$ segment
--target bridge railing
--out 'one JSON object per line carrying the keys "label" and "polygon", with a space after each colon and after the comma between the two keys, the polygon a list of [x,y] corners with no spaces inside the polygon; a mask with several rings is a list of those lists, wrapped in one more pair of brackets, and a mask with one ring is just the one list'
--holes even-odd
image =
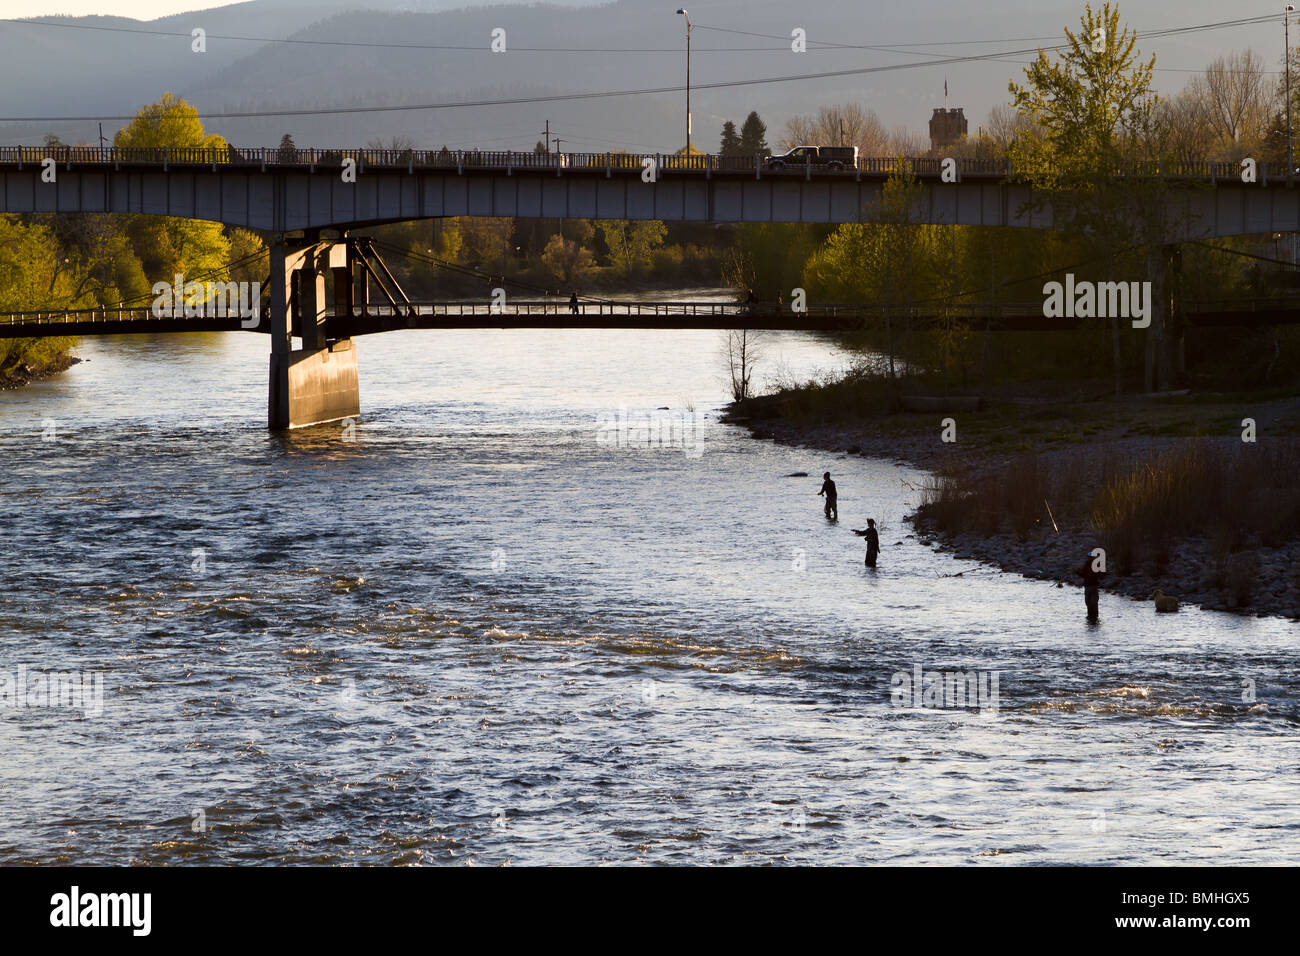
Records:
{"label": "bridge railing", "polygon": [[[1024,320],[1019,327],[1032,328],[1032,320],[1042,317],[1042,302],[998,304],[982,303],[918,303],[909,308],[891,305],[830,303],[811,306],[799,314],[773,302],[742,303],[734,302],[589,301],[578,304],[584,325],[593,317],[627,318],[633,326],[637,320],[656,317],[672,318],[735,319],[739,328],[747,318],[764,319],[787,317],[814,325],[831,318],[847,324],[879,322],[887,316],[897,319],[908,316],[923,321],[951,320],[972,323],[978,328],[987,321]],[[205,308],[203,315],[185,315],[185,309],[166,310],[156,315],[151,306],[34,310],[0,313],[0,327],[30,329],[35,334],[59,334],[42,331],[75,323],[81,327],[114,325],[113,330],[165,321],[171,329],[188,320],[230,322],[230,330],[251,328],[241,310]],[[512,301],[501,310],[484,300],[458,301],[419,301],[400,307],[373,304],[364,310],[354,310],[352,318],[476,317],[508,319],[513,316],[553,316],[555,327],[563,327],[572,313],[567,298],[561,297]],[[1245,298],[1181,302],[1179,310],[1190,317],[1207,313],[1273,313],[1266,321],[1300,322],[1300,294]],[[264,319],[267,311],[263,302],[259,312]],[[1288,318],[1278,319],[1275,313],[1288,313]],[[264,331],[265,322],[256,323]]]}
{"label": "bridge railing", "polygon": [[156,315],[151,306],[123,307],[80,309],[48,309],[11,312],[0,312],[0,326],[30,325],[37,326],[77,323],[94,324],[117,322],[171,321],[193,319],[243,320],[243,314],[239,310],[231,309],[216,310],[209,308],[200,316],[186,315],[184,309],[166,310]]}
{"label": "bridge railing", "polygon": [[[488,170],[495,171],[532,170],[641,171],[651,158],[660,171],[671,173],[752,173],[765,168],[764,157],[666,153],[584,152],[548,153],[469,149],[271,148],[241,149],[233,146],[203,147],[55,146],[0,146],[0,165],[39,165],[49,160],[72,166],[101,165],[126,166],[247,166],[315,169],[342,166],[344,159],[352,159],[360,168]],[[1242,171],[1240,161],[1146,161],[1127,164],[1111,171],[1112,176],[1220,181],[1238,180]],[[857,171],[871,175],[889,175],[904,161],[918,177],[938,177],[942,171],[943,157],[859,157]],[[957,158],[961,175],[1009,177],[1014,171],[1006,158]],[[1287,178],[1286,164],[1258,163],[1256,169],[1257,181]],[[853,168],[837,173],[819,165],[812,167],[820,176],[853,174]],[[794,164],[785,168],[786,174],[803,172],[805,167]]]}

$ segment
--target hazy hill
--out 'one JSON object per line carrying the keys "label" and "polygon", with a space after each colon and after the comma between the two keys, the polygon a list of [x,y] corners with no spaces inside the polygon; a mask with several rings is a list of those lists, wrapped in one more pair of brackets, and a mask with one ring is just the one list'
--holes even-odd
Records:
{"label": "hazy hill", "polygon": [[[117,17],[49,18],[67,26],[0,22],[0,62],[9,81],[0,88],[0,116],[122,116],[170,90],[211,112],[439,102],[568,92],[677,86],[684,81],[684,21],[672,3],[647,0],[595,3],[469,6],[454,0],[252,0],[244,3],[142,23]],[[901,124],[922,132],[948,77],[954,105],[966,106],[972,132],[993,104],[1006,101],[1006,80],[1020,71],[1016,59],[713,90],[699,88],[710,82],[847,69],[931,59],[931,52],[845,49],[791,53],[788,38],[794,25],[806,29],[809,39],[864,45],[897,41],[1054,35],[1079,15],[1073,0],[1000,3],[996,11],[953,0],[936,0],[928,6],[863,4],[860,0],[827,0],[794,5],[784,0],[692,0],[695,143],[714,150],[722,121],[759,109],[775,141],[788,114],[851,98],[875,109],[889,127]],[[286,131],[301,145],[351,145],[378,137],[409,136],[422,146],[469,145],[531,149],[548,118],[568,150],[677,149],[684,139],[684,96],[676,93],[551,103],[390,113],[209,120],[207,125],[242,145],[274,145]],[[95,122],[0,124],[0,143],[35,142],[51,130],[70,141],[95,141]],[[324,44],[335,42],[473,46],[473,50],[416,50]],[[487,50],[493,27],[506,28],[508,53],[494,55]],[[189,33],[196,26],[209,32],[208,53],[191,53]],[[183,34],[171,37],[74,28],[87,25]],[[1168,25],[1152,12],[1129,13],[1142,26]],[[1201,34],[1245,47],[1252,37],[1239,34]],[[314,44],[224,40],[219,37],[288,38]],[[595,49],[603,52],[528,52],[527,47]],[[105,122],[106,136],[122,124]]]}

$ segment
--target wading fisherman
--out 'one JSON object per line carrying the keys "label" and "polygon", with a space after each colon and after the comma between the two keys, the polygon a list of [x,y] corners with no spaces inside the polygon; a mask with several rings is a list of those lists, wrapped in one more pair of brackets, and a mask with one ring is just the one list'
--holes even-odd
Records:
{"label": "wading fisherman", "polygon": [[827,518],[831,520],[838,520],[837,501],[837,489],[835,483],[831,480],[830,473],[826,472],[824,475],[824,481],[821,489],[818,493],[819,496],[825,495],[826,499],[824,510]]}
{"label": "wading fisherman", "polygon": [[1093,560],[1090,554],[1076,573],[1084,579],[1084,591],[1088,620],[1095,622],[1098,618],[1098,602],[1099,596],[1098,581],[1106,572],[1099,572],[1093,569]]}
{"label": "wading fisherman", "polygon": [[865,537],[867,547],[865,559],[865,566],[874,569],[879,551],[879,539],[874,519],[868,518],[868,528],[863,530],[854,530],[853,534]]}

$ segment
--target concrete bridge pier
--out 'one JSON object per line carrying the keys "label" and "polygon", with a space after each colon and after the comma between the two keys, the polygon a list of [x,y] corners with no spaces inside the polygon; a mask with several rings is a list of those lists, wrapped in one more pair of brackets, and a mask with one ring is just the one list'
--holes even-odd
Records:
{"label": "concrete bridge pier", "polygon": [[[326,270],[334,271],[336,311],[345,315],[351,312],[353,265],[348,244],[341,240],[322,240],[317,236],[291,241],[281,236],[270,248],[270,312],[272,340],[269,383],[268,424],[274,430],[302,427],[359,416],[360,412],[356,348],[351,338],[331,336],[326,312]],[[339,288],[346,284],[345,303],[338,303]],[[301,338],[301,347],[293,350],[293,337]],[[349,277],[346,283],[339,276]]]}
{"label": "concrete bridge pier", "polygon": [[1147,393],[1176,389],[1184,382],[1186,373],[1184,320],[1181,311],[1181,249],[1176,243],[1150,247],[1147,254],[1148,270],[1152,285],[1151,322],[1145,333],[1144,388]]}

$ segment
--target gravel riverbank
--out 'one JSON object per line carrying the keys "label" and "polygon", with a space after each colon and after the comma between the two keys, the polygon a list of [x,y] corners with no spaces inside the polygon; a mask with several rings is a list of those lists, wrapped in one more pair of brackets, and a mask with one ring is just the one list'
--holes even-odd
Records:
{"label": "gravel riverbank", "polygon": [[[1142,566],[1103,578],[1102,590],[1148,602],[1157,588],[1181,602],[1221,611],[1300,618],[1300,541],[1292,540],[1278,547],[1255,547],[1242,554],[1217,557],[1209,537],[1192,533],[1175,542],[1162,566]],[[971,474],[994,474],[1024,453],[969,445],[941,443],[937,426],[926,418],[919,429],[908,419],[893,423],[809,424],[780,418],[732,416],[729,420],[748,428],[754,437],[839,454],[847,453],[902,462],[933,472],[958,463]],[[963,558],[996,566],[1004,571],[1081,588],[1081,580],[1075,572],[1099,541],[1085,516],[1055,515],[1059,530],[1045,512],[1043,522],[1022,538],[1010,532],[986,535],[942,533],[914,514],[908,517],[920,540],[938,545]],[[1100,435],[1083,447],[1076,445],[1045,449],[1035,455],[1042,467],[1071,469],[1086,481],[1100,472],[1100,463],[1108,456],[1124,456],[1159,450],[1183,439]]]}

